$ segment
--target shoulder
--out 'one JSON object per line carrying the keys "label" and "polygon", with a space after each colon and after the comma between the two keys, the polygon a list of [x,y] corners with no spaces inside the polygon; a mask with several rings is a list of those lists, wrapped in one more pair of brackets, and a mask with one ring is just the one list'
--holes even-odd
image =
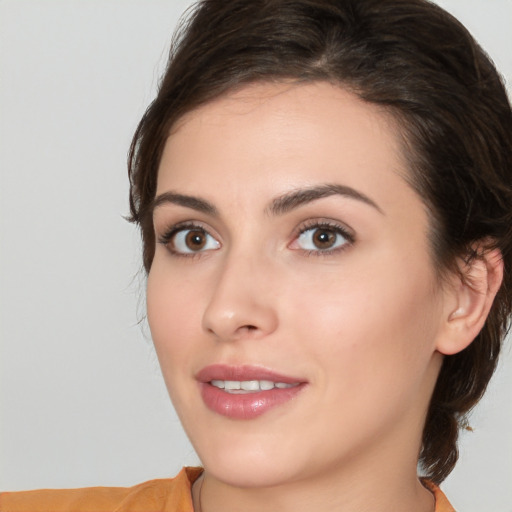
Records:
{"label": "shoulder", "polygon": [[184,468],[175,478],[151,480],[132,487],[94,487],[77,489],[41,490],[18,492],[6,492],[0,494],[0,512],[150,512],[193,512],[191,496],[191,485],[201,473],[201,468]]}
{"label": "shoulder", "polygon": [[425,487],[431,491],[435,498],[436,505],[435,512],[456,512],[455,510],[439,487],[430,481],[422,478],[422,482]]}

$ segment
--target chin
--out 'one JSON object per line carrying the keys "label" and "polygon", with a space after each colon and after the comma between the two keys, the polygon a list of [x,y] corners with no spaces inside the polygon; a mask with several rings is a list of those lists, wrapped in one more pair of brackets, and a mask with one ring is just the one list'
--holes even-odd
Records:
{"label": "chin", "polygon": [[215,478],[230,486],[242,488],[261,488],[270,487],[294,480],[295,475],[290,471],[294,467],[292,463],[283,464],[279,456],[271,456],[263,453],[257,454],[252,453],[238,456],[231,453],[225,453],[221,455],[216,455],[210,458],[205,458],[203,462],[206,471]]}
{"label": "chin", "polygon": [[206,471],[215,478],[231,486],[245,488],[274,486],[300,478],[300,468],[307,467],[307,460],[302,460],[302,453],[296,449],[297,443],[278,435],[261,432],[257,434],[249,432],[232,432],[226,431],[226,435],[213,435],[207,439],[190,436],[195,440],[194,447]]}

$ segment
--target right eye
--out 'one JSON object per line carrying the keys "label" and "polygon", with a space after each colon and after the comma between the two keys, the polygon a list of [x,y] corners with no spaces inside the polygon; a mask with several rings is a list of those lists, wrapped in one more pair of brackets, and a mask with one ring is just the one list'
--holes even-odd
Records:
{"label": "right eye", "polygon": [[174,230],[164,242],[169,247],[172,252],[180,254],[192,254],[220,248],[220,243],[212,236],[203,229],[199,227],[182,227]]}

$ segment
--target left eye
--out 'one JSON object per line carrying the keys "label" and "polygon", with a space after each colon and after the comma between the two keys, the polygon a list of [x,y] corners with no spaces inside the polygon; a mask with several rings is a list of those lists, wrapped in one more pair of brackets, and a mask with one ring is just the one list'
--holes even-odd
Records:
{"label": "left eye", "polygon": [[332,250],[341,247],[349,241],[340,231],[331,227],[313,227],[302,232],[296,241],[298,248],[309,251],[323,251]]}
{"label": "left eye", "polygon": [[195,228],[196,229],[183,229],[176,232],[172,237],[170,241],[173,252],[188,254],[217,249],[220,247],[220,243],[205,231],[204,230]]}

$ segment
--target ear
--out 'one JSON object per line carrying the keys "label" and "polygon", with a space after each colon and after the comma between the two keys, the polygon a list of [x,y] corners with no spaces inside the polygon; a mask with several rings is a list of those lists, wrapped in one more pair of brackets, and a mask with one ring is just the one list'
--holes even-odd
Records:
{"label": "ear", "polygon": [[450,355],[458,353],[471,344],[481,330],[486,320],[495,297],[501,285],[503,278],[503,261],[500,249],[485,250],[483,243],[473,246],[476,256],[469,263],[461,260],[460,273],[454,273],[451,283],[447,286],[444,305],[443,320],[443,327],[437,340],[436,349],[444,355]]}

